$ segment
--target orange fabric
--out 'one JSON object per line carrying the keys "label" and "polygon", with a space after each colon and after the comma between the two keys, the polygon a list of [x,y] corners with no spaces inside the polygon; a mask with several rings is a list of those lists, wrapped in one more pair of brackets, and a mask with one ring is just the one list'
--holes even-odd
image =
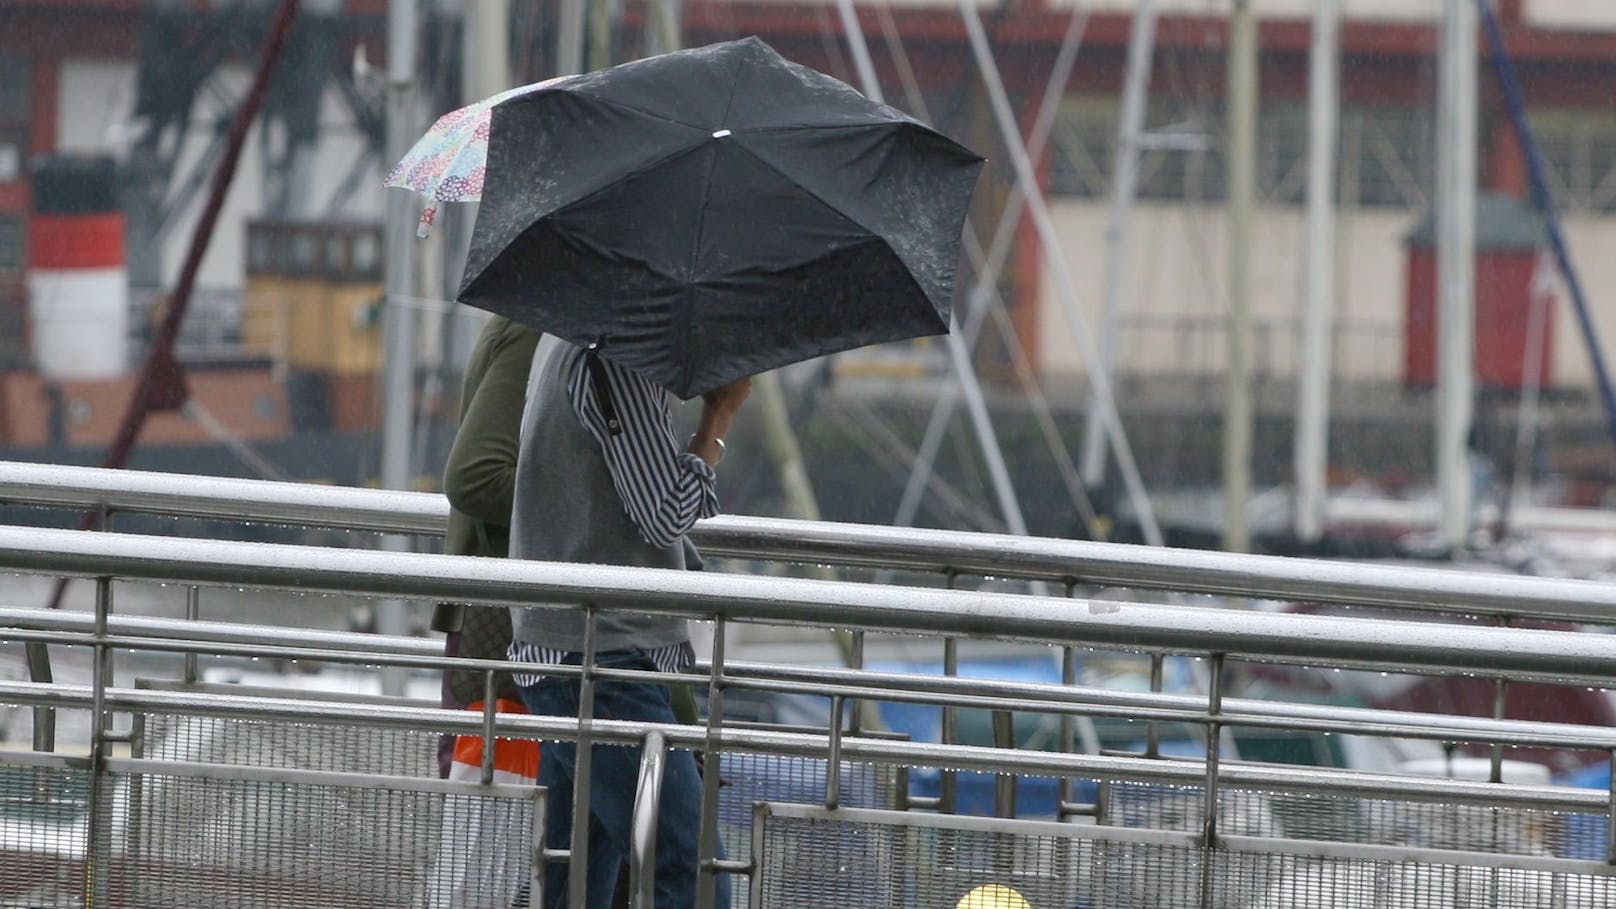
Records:
{"label": "orange fabric", "polygon": [[[536,740],[495,738],[494,769],[536,779],[539,761],[539,744]],[[454,763],[480,767],[483,759],[483,740],[481,736],[471,735],[457,736],[453,756]],[[502,698],[495,701],[496,713],[526,714],[525,706],[518,702]],[[481,712],[483,708],[483,702],[479,700],[467,706],[468,710]]]}

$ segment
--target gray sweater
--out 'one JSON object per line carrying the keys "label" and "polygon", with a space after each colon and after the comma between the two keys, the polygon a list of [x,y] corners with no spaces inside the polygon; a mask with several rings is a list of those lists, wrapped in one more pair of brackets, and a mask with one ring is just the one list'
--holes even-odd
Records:
{"label": "gray sweater", "polygon": [[[584,355],[583,349],[548,334],[540,341],[533,357],[522,420],[511,526],[510,558],[679,569],[686,568],[684,545],[661,548],[646,542],[625,510],[598,444],[577,418],[568,396],[567,381]],[[687,623],[683,618],[623,612],[604,612],[596,614],[596,652],[633,647],[649,649],[688,641]],[[583,650],[585,621],[583,611],[538,607],[513,608],[513,638],[543,647],[575,652]]]}

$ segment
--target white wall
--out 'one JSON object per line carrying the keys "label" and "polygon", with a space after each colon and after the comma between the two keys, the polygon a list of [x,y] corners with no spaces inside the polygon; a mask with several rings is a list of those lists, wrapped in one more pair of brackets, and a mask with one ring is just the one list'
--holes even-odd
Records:
{"label": "white wall", "polygon": [[125,128],[135,102],[135,65],[125,61],[78,58],[62,61],[59,72],[59,106],[56,113],[57,131],[56,145],[64,151],[87,152],[109,152],[118,141],[121,130]]}
{"label": "white wall", "polygon": [[[1222,325],[1226,310],[1226,230],[1221,209],[1142,204],[1135,209],[1121,332],[1115,349],[1118,374],[1222,375],[1224,360]],[[1403,371],[1406,264],[1403,238],[1416,219],[1412,212],[1372,209],[1343,212],[1338,223],[1335,374],[1340,379],[1398,381]],[[1252,319],[1257,331],[1254,364],[1283,380],[1295,375],[1304,260],[1304,211],[1299,207],[1261,209],[1258,217]],[[1109,217],[1107,206],[1089,201],[1056,201],[1052,213],[1089,329],[1098,342],[1106,255],[1104,233]],[[1590,308],[1608,360],[1616,356],[1616,257],[1597,254],[1616,247],[1616,218],[1580,218],[1567,223],[1568,243],[1590,298]],[[1056,379],[1080,378],[1086,369],[1066,320],[1064,305],[1046,258],[1039,294],[1042,361],[1045,374]],[[1565,293],[1555,316],[1554,377],[1557,384],[1586,387],[1593,382],[1589,357]],[[1143,317],[1148,325],[1127,324]]]}
{"label": "white wall", "polygon": [[[1609,252],[1616,247],[1616,218],[1571,217],[1566,220],[1567,243],[1587,299],[1587,304],[1607,370],[1616,370],[1616,259]],[[1557,380],[1577,386],[1593,387],[1592,363],[1568,295],[1562,288],[1558,296],[1559,307],[1555,315],[1555,364]]]}
{"label": "white wall", "polygon": [[1611,0],[1524,0],[1523,18],[1533,25],[1546,28],[1610,31],[1616,30],[1616,3]]}

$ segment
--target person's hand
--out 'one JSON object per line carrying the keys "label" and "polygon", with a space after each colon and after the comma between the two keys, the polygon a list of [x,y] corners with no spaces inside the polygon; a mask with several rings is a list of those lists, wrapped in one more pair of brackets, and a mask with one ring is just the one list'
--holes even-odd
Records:
{"label": "person's hand", "polygon": [[703,394],[704,405],[710,410],[727,415],[733,415],[749,396],[752,381],[749,376]]}
{"label": "person's hand", "polygon": [[709,465],[716,466],[724,455],[723,438],[729,431],[734,415],[749,395],[751,388],[751,378],[744,378],[703,394],[703,411],[696,434],[692,437],[689,451],[706,461]]}

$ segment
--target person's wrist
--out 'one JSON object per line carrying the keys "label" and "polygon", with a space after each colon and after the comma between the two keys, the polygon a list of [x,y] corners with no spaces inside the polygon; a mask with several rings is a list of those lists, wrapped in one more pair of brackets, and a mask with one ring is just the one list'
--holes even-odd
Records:
{"label": "person's wrist", "polygon": [[[711,435],[710,439],[716,446],[717,452],[716,456],[711,463],[712,466],[717,466],[723,459],[726,452],[726,448],[724,440],[716,435]],[[690,438],[689,446],[694,448],[697,443],[698,434],[693,434]]]}

